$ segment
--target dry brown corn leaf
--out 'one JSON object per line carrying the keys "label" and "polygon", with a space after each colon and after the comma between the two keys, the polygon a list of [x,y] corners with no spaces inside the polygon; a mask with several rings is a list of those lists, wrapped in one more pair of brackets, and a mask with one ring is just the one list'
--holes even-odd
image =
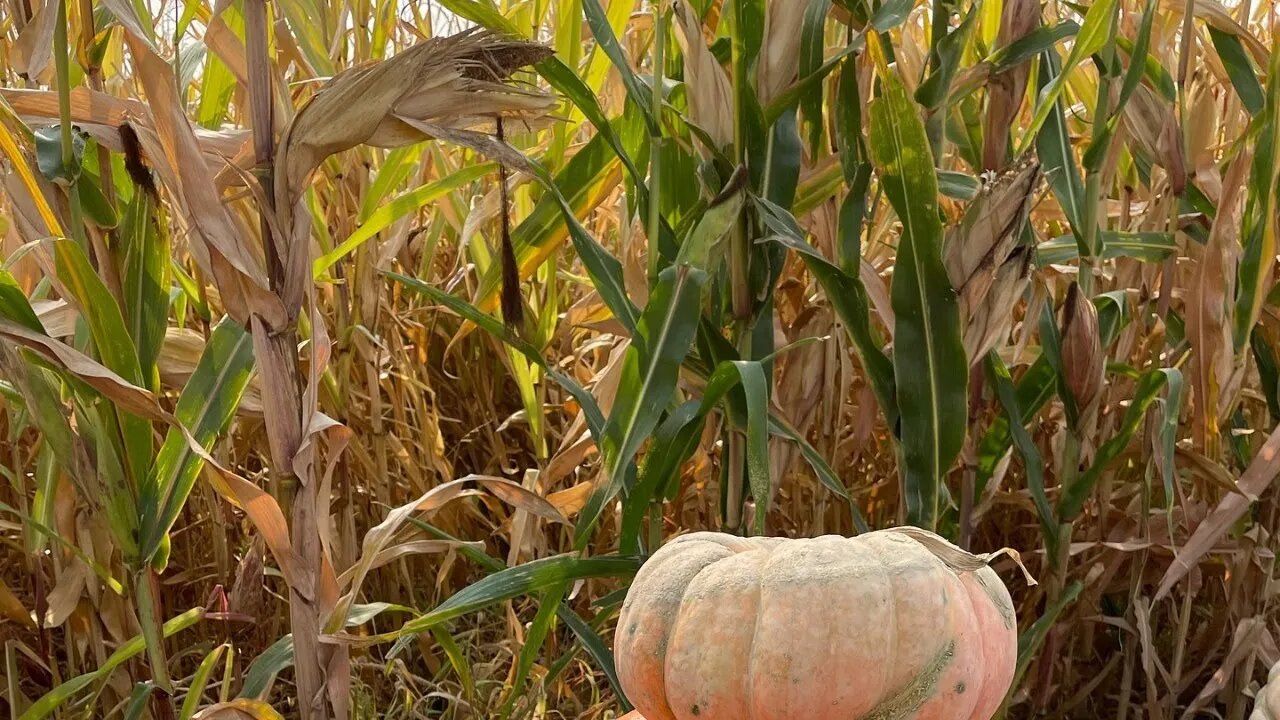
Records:
{"label": "dry brown corn leaf", "polygon": [[1221,385],[1233,372],[1233,342],[1229,308],[1234,303],[1236,270],[1240,249],[1237,239],[1239,223],[1239,193],[1250,164],[1251,153],[1246,149],[1234,158],[1228,171],[1218,212],[1210,231],[1186,305],[1187,337],[1194,351],[1190,357],[1196,412],[1192,413],[1192,423],[1197,444],[1215,457],[1220,421],[1218,409]]}
{"label": "dry brown corn leaf", "polygon": [[1166,596],[1173,587],[1197,565],[1200,561],[1234,525],[1256,499],[1258,494],[1267,488],[1280,473],[1280,426],[1266,440],[1236,484],[1237,492],[1224,497],[1203,521],[1198,525],[1190,538],[1180,550],[1162,579],[1155,597],[1156,602]]}
{"label": "dry brown corn leaf", "polygon": [[513,87],[504,82],[517,70],[549,57],[551,49],[534,43],[505,39],[486,31],[468,31],[454,36],[428,39],[382,62],[346,70],[332,79],[298,113],[283,132],[276,156],[276,198],[281,208],[291,205],[298,198],[309,175],[326,157],[361,144],[395,148],[428,139],[421,130],[406,123],[404,117],[456,129],[491,125],[495,116],[535,117],[551,109],[555,99],[533,90]]}
{"label": "dry brown corn leaf", "polygon": [[690,120],[708,135],[710,140],[717,145],[717,152],[733,142],[734,134],[733,102],[729,78],[703,39],[702,25],[687,2],[673,2],[676,21],[676,36],[682,50],[685,82],[687,90]]}

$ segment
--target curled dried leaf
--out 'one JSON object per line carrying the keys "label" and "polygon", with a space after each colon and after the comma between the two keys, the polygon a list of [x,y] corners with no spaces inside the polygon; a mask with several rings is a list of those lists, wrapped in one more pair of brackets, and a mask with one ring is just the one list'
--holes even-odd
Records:
{"label": "curled dried leaf", "polygon": [[[996,74],[988,79],[988,106],[984,129],[983,166],[984,170],[995,170],[1004,164],[1008,141],[1008,131],[1021,109],[1024,100],[1030,68],[1030,59],[1017,66]],[[1042,8],[1039,0],[1007,0],[1003,7],[997,46],[1003,48],[1025,37],[1040,25]]]}
{"label": "curled dried leaf", "polygon": [[1014,549],[1006,547],[991,553],[976,554],[968,552],[932,532],[913,526],[900,526],[887,529],[886,531],[904,535],[918,542],[952,569],[959,572],[972,572],[986,567],[1000,556],[1009,556],[1020,569],[1028,585],[1036,585],[1037,581],[1029,572],[1021,560],[1020,554]]}
{"label": "curled dried leaf", "polygon": [[705,132],[708,138],[718,146],[712,150],[719,150],[733,142],[734,134],[733,101],[729,78],[703,39],[702,25],[687,2],[674,2],[673,7],[676,20],[676,36],[682,50],[685,82],[687,88],[690,120]]}
{"label": "curled dried leaf", "polygon": [[1015,306],[1030,282],[1033,255],[1030,248],[1022,247],[1014,250],[1006,261],[997,269],[995,277],[981,304],[970,311],[964,333],[964,345],[971,365],[979,362],[1007,336],[1015,318],[1009,310]]}
{"label": "curled dried leaf", "polygon": [[802,26],[805,13],[793,0],[771,0],[766,7],[762,42],[757,63],[757,93],[761,104],[766,105],[783,93],[796,78],[802,39]]}
{"label": "curled dried leaf", "polygon": [[450,129],[491,128],[496,115],[534,120],[552,108],[554,99],[531,88],[516,87],[507,82],[515,71],[549,57],[552,51],[545,46],[525,41],[505,39],[491,32],[474,30],[451,36],[428,39],[384,61],[350,69],[334,77],[298,113],[284,130],[276,155],[276,198],[280,208],[291,206],[299,196],[308,176],[326,157],[361,144],[391,148],[416,143],[433,136],[410,120]]}

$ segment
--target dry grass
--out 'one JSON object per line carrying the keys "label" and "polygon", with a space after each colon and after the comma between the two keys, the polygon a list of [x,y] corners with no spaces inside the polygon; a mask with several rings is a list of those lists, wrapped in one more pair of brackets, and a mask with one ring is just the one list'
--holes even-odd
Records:
{"label": "dry grass", "polygon": [[[750,475],[749,390],[716,405],[667,496],[592,497],[632,464],[613,433],[660,438],[657,412],[702,396],[719,356],[696,342],[664,393],[637,392],[624,299],[643,309],[663,288],[645,187],[600,135],[589,107],[548,85],[544,49],[482,33],[432,40],[461,21],[435,3],[193,2],[152,4],[69,2],[61,25],[58,0],[6,0],[0,8],[0,310],[0,483],[2,702],[12,717],[55,716],[30,703],[91,673],[56,711],[62,717],[272,716],[264,706],[223,707],[248,689],[286,716],[611,718],[621,706],[576,619],[608,642],[626,570],[526,586],[504,595],[476,582],[502,568],[573,552],[624,560],[651,540],[692,529],[765,527],[770,535],[805,536],[917,521],[979,552],[1014,547],[1041,584],[1030,588],[1007,561],[996,563],[1017,601],[1025,651],[1007,716],[1176,718],[1204,713],[1242,720],[1278,651],[1275,566],[1280,450],[1275,289],[1279,70],[1272,5],[1160,2],[1033,3],[958,4],[946,27],[969,34],[942,44],[928,4],[879,15],[894,65],[863,40],[861,5],[837,1],[824,18],[818,59],[836,57],[854,34],[860,47],[802,98],[795,146],[755,142],[741,109],[732,7],[692,2],[656,22],[649,4],[600,0],[630,70],[619,73],[582,18],[597,0],[439,3],[544,42],[595,97],[685,247],[707,240],[709,289],[692,304],[729,349],[760,362],[754,327],[772,327],[771,413],[800,431],[820,461],[783,436],[767,439],[768,512]],[[916,282],[962,361],[928,365],[944,382],[940,431],[956,441],[932,476],[899,451],[917,447],[927,418],[907,403],[891,425],[875,362],[894,363],[898,401],[918,386],[894,338],[914,331],[901,292]],[[905,246],[931,250],[901,222],[936,222],[916,195],[898,204],[880,123],[904,123],[941,155],[943,223],[924,274],[897,262]],[[771,147],[769,172],[796,161],[799,191],[784,203],[838,281],[798,250],[780,251],[753,197],[765,194],[758,176],[736,192],[729,175],[758,145]],[[811,69],[801,3],[741,1],[769,10],[754,76],[765,105]],[[481,329],[393,272],[495,313],[502,304],[503,213],[509,212],[525,320]],[[185,441],[182,389],[257,358],[246,388],[213,387],[231,422]],[[200,472],[171,529],[154,518],[163,504],[147,486],[166,450]],[[869,117],[866,101],[898,79],[912,94],[932,72],[952,91],[944,114],[920,92],[909,116]],[[550,174],[587,233],[616,258],[625,293],[612,295],[542,181]],[[1055,84],[1042,57],[999,52],[1038,26],[1099,30],[1052,46],[1067,80]],[[600,451],[582,402],[506,340],[517,336],[593,395],[608,421]],[[659,128],[646,127],[655,30],[663,37],[664,77],[677,79]],[[112,652],[194,607],[181,633],[107,666]],[[53,179],[70,158],[60,116],[88,138],[76,182]],[[267,683],[271,646],[292,630],[300,664]],[[470,586],[489,600],[437,624],[442,603]],[[653,425],[621,426],[615,409],[651,403]],[[857,512],[819,478],[824,461],[846,489]],[[218,327],[245,355],[211,356]],[[841,217],[861,198],[866,212],[853,237]],[[644,543],[621,532],[626,512],[643,518]],[[1012,404],[1027,414],[1025,437],[1007,432]],[[503,115],[509,148],[492,141],[494,115]],[[1035,102],[1043,85],[1061,91],[1061,106]],[[650,129],[660,134],[661,163],[649,165]],[[511,169],[509,192],[499,193],[498,162]],[[24,297],[47,335],[23,322]],[[726,206],[732,223],[707,231]]]}

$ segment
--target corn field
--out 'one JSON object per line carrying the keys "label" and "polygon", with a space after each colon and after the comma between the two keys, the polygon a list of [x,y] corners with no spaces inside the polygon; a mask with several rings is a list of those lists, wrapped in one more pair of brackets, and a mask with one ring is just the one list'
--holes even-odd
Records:
{"label": "corn field", "polygon": [[1018,607],[1017,677],[998,718],[1245,718],[1280,649],[1275,556],[1280,528],[1280,354],[1280,61],[1274,4],[1205,0],[481,0],[3,0],[0,4],[0,633],[0,704],[11,718],[616,718],[630,709],[614,670],[612,633],[630,577],[664,540],[695,529],[806,538],[912,524],[976,553],[1016,550],[992,560]]}

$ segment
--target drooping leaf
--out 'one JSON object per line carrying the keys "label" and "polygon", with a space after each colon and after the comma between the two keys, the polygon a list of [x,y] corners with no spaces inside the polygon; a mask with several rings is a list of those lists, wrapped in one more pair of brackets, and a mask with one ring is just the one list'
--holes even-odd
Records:
{"label": "drooping leaf", "polygon": [[[141,653],[145,648],[144,639],[140,635],[134,637],[115,650],[97,669],[67,680],[41,697],[19,716],[19,720],[39,720],[53,714],[58,708],[78,695],[80,691],[108,677],[114,670]],[[194,625],[204,619],[205,613],[204,608],[195,608],[164,622],[163,633],[165,637],[170,637]]]}
{"label": "drooping leaf", "polygon": [[1051,114],[1056,114],[1059,98],[1066,84],[1067,76],[1084,60],[1098,51],[1106,44],[1118,0],[1096,0],[1089,7],[1066,60],[1060,69],[1040,91],[1031,121],[1023,130],[1025,140],[1020,150],[1030,144],[1038,135],[1041,127]]}
{"label": "drooping leaf", "polygon": [[[1178,248],[1174,235],[1164,232],[1135,232],[1103,231],[1104,245],[1103,259],[1112,259],[1122,257],[1128,257],[1149,262],[1160,262],[1177,252]],[[1078,241],[1074,235],[1064,235],[1036,245],[1035,262],[1042,267],[1054,264],[1064,264],[1078,258]]]}
{"label": "drooping leaf", "polygon": [[691,348],[697,328],[697,317],[707,276],[705,271],[686,265],[674,265],[662,271],[625,356],[619,392],[604,430],[600,451],[605,461],[603,482],[596,487],[579,517],[576,532],[576,547],[585,547],[603,509],[623,488],[628,468],[640,446],[653,430],[673,395],[681,364]]}
{"label": "drooping leaf", "polygon": [[891,299],[896,318],[893,355],[898,409],[902,426],[903,483],[908,522],[930,530],[937,526],[942,479],[959,451],[965,434],[968,374],[957,303],[941,259],[942,236],[935,165],[918,107],[910,99],[899,75],[887,65],[875,36],[868,36],[868,44],[878,65],[883,94],[870,104],[870,149],[880,182],[902,224]]}
{"label": "drooping leaf", "polygon": [[[197,441],[207,448],[223,433],[234,416],[255,367],[252,336],[229,318],[224,318],[213,329],[198,363],[178,399],[175,415]],[[177,520],[204,462],[194,454],[181,433],[170,429],[156,458],[139,499],[143,514],[140,526],[142,560],[149,562],[161,546],[162,540]]]}
{"label": "drooping leaf", "polygon": [[1121,454],[1131,441],[1146,415],[1147,410],[1167,384],[1180,389],[1182,380],[1181,372],[1175,368],[1161,368],[1142,374],[1121,425],[1113,436],[1099,448],[1091,466],[1086,471],[1075,478],[1074,482],[1063,488],[1057,507],[1058,516],[1063,521],[1073,520],[1080,512],[1104,471],[1108,470],[1111,462]]}
{"label": "drooping leaf", "polygon": [[635,574],[641,563],[640,558],[624,556],[604,556],[584,558],[573,555],[561,555],[532,561],[494,573],[456,593],[432,610],[406,623],[398,630],[379,640],[397,639],[396,649],[402,647],[408,639],[441,623],[485,608],[502,601],[536,592],[544,591],[563,583],[578,580],[604,577],[625,578]]}

